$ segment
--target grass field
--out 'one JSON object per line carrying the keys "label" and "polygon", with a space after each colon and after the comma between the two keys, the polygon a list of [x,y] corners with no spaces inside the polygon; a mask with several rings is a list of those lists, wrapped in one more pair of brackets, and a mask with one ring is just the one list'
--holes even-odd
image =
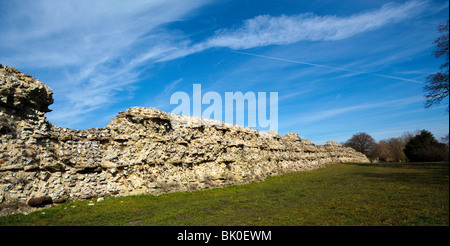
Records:
{"label": "grass field", "polygon": [[37,211],[28,215],[18,214],[0,217],[0,225],[49,225],[53,226],[66,225],[98,226],[115,225],[119,226],[148,225],[210,225],[229,226],[261,225],[265,226],[280,225],[294,226],[303,225],[449,225],[449,163],[409,163],[407,164],[331,164],[323,168],[312,171],[294,173],[273,177],[261,182],[197,191],[172,193],[158,196],[146,195],[123,197],[112,197],[94,205],[88,205],[89,201],[68,202],[51,208]]}

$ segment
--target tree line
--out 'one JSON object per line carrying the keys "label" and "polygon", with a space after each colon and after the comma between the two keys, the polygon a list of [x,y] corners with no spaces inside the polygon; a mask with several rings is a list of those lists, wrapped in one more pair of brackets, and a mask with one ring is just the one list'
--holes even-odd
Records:
{"label": "tree line", "polygon": [[[408,132],[399,137],[382,140],[377,143],[370,135],[364,132],[357,133],[344,143],[343,145],[354,149],[366,155],[371,161],[390,162],[402,162],[409,161],[413,162],[430,161],[449,161],[449,137],[448,133],[440,142],[429,131],[423,130],[414,133]],[[444,58],[444,62],[440,65],[440,71],[428,76],[424,88],[426,100],[425,107],[427,108],[440,103],[449,97],[449,20],[441,24],[437,28],[441,36],[434,41],[435,49],[432,53],[436,58]],[[447,112],[449,111],[448,104],[447,106]]]}
{"label": "tree line", "polygon": [[401,136],[378,141],[377,143],[369,134],[362,132],[355,134],[342,145],[352,148],[364,154],[373,162],[429,162],[449,161],[449,136],[448,134],[439,141],[429,131],[423,130],[414,133],[406,132]]}

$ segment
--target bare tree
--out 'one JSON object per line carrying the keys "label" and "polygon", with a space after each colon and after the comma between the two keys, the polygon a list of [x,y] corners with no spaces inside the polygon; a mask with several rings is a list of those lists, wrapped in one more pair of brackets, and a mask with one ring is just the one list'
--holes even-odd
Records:
{"label": "bare tree", "polygon": [[390,162],[392,158],[389,149],[389,142],[386,140],[380,140],[378,144],[377,143],[376,148],[374,152],[374,156],[378,157],[380,161],[383,161]]}
{"label": "bare tree", "polygon": [[374,153],[374,157],[378,157],[380,161],[391,162],[402,162],[406,161],[406,157],[403,150],[405,145],[400,137],[398,138],[391,138],[386,140],[382,140],[377,144],[376,149]]}
{"label": "bare tree", "polygon": [[406,155],[405,155],[403,150],[405,146],[402,141],[401,138],[393,138],[389,139],[389,150],[391,154],[392,161],[398,162],[402,162],[406,161]]}
{"label": "bare tree", "polygon": [[376,148],[376,143],[374,139],[368,134],[364,132],[360,132],[360,133],[355,134],[348,140],[344,143],[344,146],[353,148],[353,149],[364,154],[369,158],[371,158],[375,155],[373,155]]}
{"label": "bare tree", "polygon": [[401,140],[403,147],[404,148],[409,141],[410,140],[416,136],[416,135],[420,134],[420,130],[416,130],[415,132],[405,132],[398,138]]}
{"label": "bare tree", "polygon": [[[441,66],[439,72],[432,74],[428,76],[424,90],[426,93],[425,97],[427,98],[425,105],[426,108],[428,108],[435,104],[439,104],[441,101],[449,96],[449,20],[444,24],[439,25],[438,30],[442,34],[436,41],[435,39],[436,48],[433,52],[436,58],[444,57],[445,61]],[[447,112],[449,111],[448,104],[447,106]]]}

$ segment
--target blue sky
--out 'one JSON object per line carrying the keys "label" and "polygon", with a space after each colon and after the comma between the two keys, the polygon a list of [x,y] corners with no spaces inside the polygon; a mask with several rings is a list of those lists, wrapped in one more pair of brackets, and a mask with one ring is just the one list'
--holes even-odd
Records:
{"label": "blue sky", "polygon": [[442,61],[430,55],[434,48],[433,41],[440,36],[435,27],[448,19],[448,1],[433,0],[389,1],[304,1],[228,0],[222,1],[200,0],[178,1],[174,0],[132,1],[59,1],[26,0],[22,1],[0,1],[0,63],[14,67],[41,80],[53,89],[55,102],[47,116],[50,122],[59,126],[80,129],[105,126],[118,112],[133,106],[154,107],[170,113],[177,105],[170,105],[170,97],[174,92],[183,91],[192,95],[193,84],[201,84],[203,93],[214,91],[222,95],[226,92],[278,92],[278,129],[281,136],[291,131],[318,144],[323,144],[328,140],[343,142],[358,132],[367,132],[377,140],[399,136],[405,132],[426,128],[438,138],[448,134],[449,120],[446,110],[448,100],[429,109],[424,108],[423,86],[426,77],[438,70]]}

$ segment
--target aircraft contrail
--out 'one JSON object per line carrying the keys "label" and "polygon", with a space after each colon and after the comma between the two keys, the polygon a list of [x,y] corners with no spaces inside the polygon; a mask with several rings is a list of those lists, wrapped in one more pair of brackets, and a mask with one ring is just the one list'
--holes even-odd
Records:
{"label": "aircraft contrail", "polygon": [[385,78],[393,79],[410,82],[418,84],[423,84],[423,82],[411,79],[407,79],[399,77],[368,72],[359,71],[345,68],[331,66],[300,61],[282,58],[269,56],[250,53],[239,51],[234,51],[234,50],[230,52],[241,54],[258,57],[281,61],[294,63],[312,66],[317,67],[327,68],[335,70],[344,71],[360,74],[367,74]]}

